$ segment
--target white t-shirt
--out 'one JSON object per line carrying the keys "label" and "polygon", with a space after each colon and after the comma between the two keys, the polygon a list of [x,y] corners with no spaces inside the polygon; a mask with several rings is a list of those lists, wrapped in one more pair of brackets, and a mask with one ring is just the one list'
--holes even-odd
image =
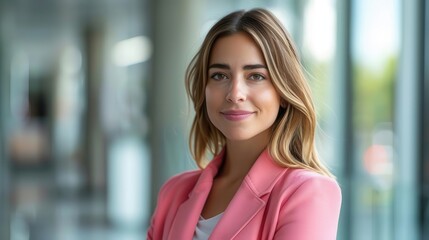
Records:
{"label": "white t-shirt", "polygon": [[221,217],[222,217],[223,213],[221,213],[209,219],[204,219],[201,215],[200,217],[196,227],[194,235],[193,240],[207,240],[209,237],[212,231],[218,222]]}

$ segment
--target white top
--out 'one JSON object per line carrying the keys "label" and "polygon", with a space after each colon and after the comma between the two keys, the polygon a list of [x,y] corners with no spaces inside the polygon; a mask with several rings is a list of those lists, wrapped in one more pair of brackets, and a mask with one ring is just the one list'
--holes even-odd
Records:
{"label": "white top", "polygon": [[193,240],[208,240],[209,237],[214,228],[220,219],[222,217],[223,213],[221,213],[209,219],[204,219],[201,215],[200,217],[196,227],[194,235]]}

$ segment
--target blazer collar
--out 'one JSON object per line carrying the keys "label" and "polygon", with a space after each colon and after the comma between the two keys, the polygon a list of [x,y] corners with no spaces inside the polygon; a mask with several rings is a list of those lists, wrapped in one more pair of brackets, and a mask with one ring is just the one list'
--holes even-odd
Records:
{"label": "blazer collar", "polygon": [[265,149],[258,158],[244,179],[249,185],[253,190],[256,195],[260,197],[270,192],[280,177],[286,172],[288,168],[282,167],[275,163],[269,153],[268,149]]}
{"label": "blazer collar", "polygon": [[[272,158],[269,153],[268,149],[265,149],[260,155],[251,168],[243,181],[248,182],[249,186],[252,190],[257,196],[261,196],[271,191],[278,179],[287,169],[278,165]],[[202,172],[194,189],[192,192],[193,193],[207,190],[207,184],[212,184],[213,180],[222,164],[224,157],[225,151],[225,147],[220,153],[213,158],[208,165]]]}
{"label": "blazer collar", "polygon": [[[190,194],[198,193],[202,191],[203,192],[207,191],[208,190],[210,191],[214,179],[218,172],[220,167],[221,167],[224,157],[225,153],[225,147],[219,154],[214,157],[206,167],[206,168],[202,170],[201,174],[193,190]],[[210,186],[209,189],[207,189],[207,184],[211,185]]]}
{"label": "blazer collar", "polygon": [[[257,214],[266,205],[266,199],[261,197],[270,192],[280,177],[285,173],[287,168],[280,167],[273,161],[266,148],[260,155],[253,165],[240,186],[211,235],[209,239],[231,239],[239,233]],[[209,164],[202,172],[193,190],[189,195],[189,198],[179,207],[171,228],[168,239],[192,239],[198,220],[212,186],[214,177],[215,177],[222,163],[225,150],[224,148]],[[245,207],[242,206],[245,202]]]}

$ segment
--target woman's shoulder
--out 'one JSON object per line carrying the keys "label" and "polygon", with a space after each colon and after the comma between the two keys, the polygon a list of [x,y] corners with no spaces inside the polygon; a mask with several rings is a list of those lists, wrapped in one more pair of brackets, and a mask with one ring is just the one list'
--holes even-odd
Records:
{"label": "woman's shoulder", "polygon": [[[309,170],[287,168],[281,178],[277,183],[270,196],[269,209],[276,218],[277,222],[272,223],[276,225],[276,237],[283,236],[292,239],[298,238],[303,239],[335,239],[341,206],[341,191],[338,184],[335,179]],[[311,229],[311,231],[302,231],[306,229]]]}
{"label": "woman's shoulder", "polygon": [[312,192],[316,194],[319,192],[324,195],[326,194],[330,195],[335,198],[341,199],[341,189],[338,183],[334,178],[326,176],[316,172],[305,169],[298,169],[289,168],[286,172],[282,179],[277,186],[279,187],[278,190],[284,193],[289,193],[286,195],[292,195],[296,192]]}
{"label": "woman's shoulder", "polygon": [[287,177],[291,180],[298,184],[302,184],[308,181],[313,182],[320,182],[333,184],[337,184],[337,182],[334,178],[324,175],[321,174],[317,172],[306,169],[296,168],[289,168],[288,171]]}
{"label": "woman's shoulder", "polygon": [[160,195],[168,195],[172,193],[176,193],[181,191],[184,192],[189,192],[194,186],[198,180],[200,175],[201,175],[202,170],[191,170],[189,171],[183,172],[175,175],[171,177],[165,182],[161,188],[160,193]]}

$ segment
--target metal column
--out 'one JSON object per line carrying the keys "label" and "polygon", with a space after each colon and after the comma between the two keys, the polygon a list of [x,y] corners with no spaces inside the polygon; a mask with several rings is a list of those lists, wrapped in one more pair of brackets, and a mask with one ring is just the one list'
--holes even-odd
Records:
{"label": "metal column", "polygon": [[396,153],[395,162],[395,169],[396,183],[394,199],[394,238],[399,240],[406,239],[415,240],[420,239],[420,232],[418,228],[418,216],[419,202],[418,200],[420,179],[418,168],[421,156],[421,135],[419,132],[422,126],[421,119],[421,100],[420,83],[423,76],[422,26],[423,20],[422,9],[423,1],[402,1],[401,53],[400,57],[398,77],[395,95],[395,118],[394,125],[396,137],[395,148]]}
{"label": "metal column", "polygon": [[6,159],[5,139],[6,111],[7,107],[6,100],[7,90],[7,86],[6,82],[7,78],[5,63],[5,46],[4,48],[5,40],[5,24],[3,11],[5,11],[5,1],[0,0],[0,239],[9,239],[9,231],[10,227],[9,220],[9,183],[8,176],[9,178],[8,170],[9,170],[7,158]]}
{"label": "metal column", "polygon": [[332,124],[337,127],[331,127],[334,131],[335,141],[335,147],[338,151],[336,155],[339,158],[335,161],[341,165],[337,175],[342,191],[343,198],[338,235],[338,239],[351,239],[352,229],[352,201],[353,159],[353,128],[352,124],[353,100],[353,87],[351,55],[351,25],[352,13],[351,8],[352,0],[345,0],[337,2],[337,53],[335,61],[336,69],[333,87],[336,94],[334,97],[342,100],[332,101],[336,110],[336,115]]}

